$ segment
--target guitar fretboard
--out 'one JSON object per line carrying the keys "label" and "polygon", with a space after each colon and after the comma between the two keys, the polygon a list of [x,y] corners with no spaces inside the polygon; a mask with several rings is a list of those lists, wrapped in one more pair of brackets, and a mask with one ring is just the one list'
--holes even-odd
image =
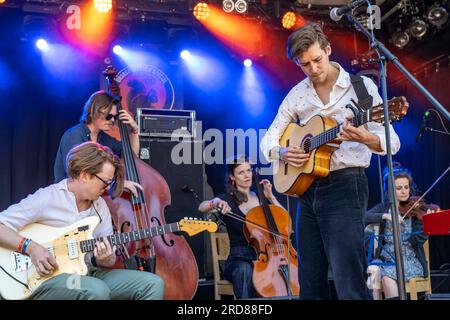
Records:
{"label": "guitar fretboard", "polygon": [[[340,129],[340,124],[323,132],[322,133],[312,137],[308,146],[308,141],[305,142],[305,151],[308,152],[317,148],[337,138],[337,134],[339,133]],[[353,126],[358,127],[370,121],[371,121],[371,109],[360,113],[356,115],[353,119],[349,121]]]}
{"label": "guitar fretboard", "polygon": [[[118,245],[128,243],[128,242],[141,240],[164,234],[169,233],[180,231],[180,227],[177,221],[176,223],[167,224],[162,226],[158,226],[150,228],[136,230],[131,232],[119,233],[112,235],[110,235],[107,237],[112,245]],[[93,251],[95,247],[95,242],[103,242],[103,238],[92,238],[94,239],[85,240],[80,242],[80,248],[83,253]]]}

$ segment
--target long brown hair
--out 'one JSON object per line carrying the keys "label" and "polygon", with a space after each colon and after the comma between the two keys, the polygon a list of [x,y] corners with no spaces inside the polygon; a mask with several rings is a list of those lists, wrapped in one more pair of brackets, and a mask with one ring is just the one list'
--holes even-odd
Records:
{"label": "long brown hair", "polygon": [[111,187],[110,194],[112,199],[113,198],[120,196],[123,190],[123,170],[119,159],[111,150],[111,149],[96,142],[88,141],[72,148],[69,152],[66,159],[67,169],[68,175],[73,179],[77,179],[83,171],[91,175],[97,174],[101,171],[104,164],[108,162],[115,168],[115,171],[113,180],[115,181]]}
{"label": "long brown hair", "polygon": [[251,164],[247,156],[243,155],[238,155],[231,159],[227,164],[227,172],[225,182],[226,193],[230,194],[237,204],[238,205],[248,201],[247,195],[239,191],[231,178],[235,174],[235,170],[240,164],[247,163]]}
{"label": "long brown hair", "polygon": [[109,113],[114,104],[117,104],[118,101],[115,99],[108,93],[102,90],[94,92],[89,98],[85,104],[82,115],[81,114],[80,121],[81,123],[90,124],[94,119],[98,118],[100,114],[100,110],[104,110],[105,113]]}

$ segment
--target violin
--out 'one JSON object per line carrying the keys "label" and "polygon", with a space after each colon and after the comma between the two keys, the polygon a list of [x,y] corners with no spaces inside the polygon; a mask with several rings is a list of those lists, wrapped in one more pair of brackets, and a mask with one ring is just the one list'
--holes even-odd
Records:
{"label": "violin", "polygon": [[293,246],[289,243],[292,233],[292,223],[289,214],[284,208],[273,205],[269,205],[267,200],[264,195],[259,179],[257,171],[254,175],[254,180],[256,184],[261,205],[253,208],[246,214],[246,223],[244,227],[244,234],[250,246],[254,248],[258,255],[258,259],[254,262],[253,275],[253,281],[254,287],[258,295],[262,297],[270,297],[292,295],[299,295],[300,289],[298,281],[298,267],[297,254]]}
{"label": "violin", "polygon": [[422,199],[418,196],[411,196],[408,201],[400,202],[399,209],[400,214],[405,218],[408,217],[416,217],[422,221],[424,216],[428,210],[437,211],[441,208],[436,204],[431,203],[427,203],[424,199]]}

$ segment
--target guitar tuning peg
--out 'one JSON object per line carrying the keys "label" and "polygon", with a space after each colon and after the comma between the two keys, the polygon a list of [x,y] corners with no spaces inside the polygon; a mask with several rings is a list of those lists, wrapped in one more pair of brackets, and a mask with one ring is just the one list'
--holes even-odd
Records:
{"label": "guitar tuning peg", "polygon": [[193,219],[197,221],[198,219],[199,218],[195,218]]}
{"label": "guitar tuning peg", "polygon": [[193,218],[191,217],[189,217],[189,220],[193,220]]}
{"label": "guitar tuning peg", "polygon": [[186,220],[189,218],[185,217],[182,219]]}

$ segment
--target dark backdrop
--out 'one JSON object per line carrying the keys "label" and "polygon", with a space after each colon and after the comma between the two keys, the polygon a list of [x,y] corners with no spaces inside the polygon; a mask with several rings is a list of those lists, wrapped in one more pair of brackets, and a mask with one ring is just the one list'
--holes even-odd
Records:
{"label": "dark backdrop", "polygon": [[[0,211],[38,189],[53,182],[53,164],[60,137],[65,130],[77,122],[83,105],[89,95],[98,88],[98,79],[102,66],[101,61],[80,57],[78,63],[62,78],[47,76],[40,55],[32,43],[20,41],[22,17],[6,11],[0,11],[0,39],[0,147],[1,156],[0,173]],[[207,94],[200,92],[187,80],[184,87],[185,109],[196,109],[198,119],[203,121],[203,129],[218,128],[224,132],[226,128],[268,128],[282,99],[293,84],[302,79],[303,75],[289,63],[280,63],[278,73],[262,79],[262,88],[268,95],[264,111],[261,115],[252,118],[236,106],[239,94],[237,85],[230,84],[212,93]],[[431,105],[404,81],[391,87],[389,96],[406,95],[411,105],[407,118],[394,126],[401,137],[402,148],[394,160],[399,161],[411,170],[420,189],[424,191],[449,165],[450,139],[442,135],[427,133],[419,144],[414,141],[423,112]],[[449,106],[449,62],[441,65],[440,71],[423,75],[419,79],[444,105]],[[436,269],[445,263],[450,263],[449,237],[431,237],[431,268]],[[446,176],[427,198],[445,208],[450,208],[449,176]],[[224,165],[208,165],[206,169],[208,181],[216,194],[223,192]],[[373,157],[371,166],[367,171],[370,181],[370,207],[380,200],[376,157]],[[437,39],[438,46],[429,52],[430,57],[437,54],[438,50],[448,53],[448,48]],[[333,56],[338,61],[344,54],[343,49],[336,45]],[[428,124],[440,128],[440,123],[433,114]],[[221,46],[211,42],[211,50],[215,49],[226,58]],[[228,68],[239,68],[239,63],[229,62]],[[291,77],[286,81],[277,81],[284,75]]]}

